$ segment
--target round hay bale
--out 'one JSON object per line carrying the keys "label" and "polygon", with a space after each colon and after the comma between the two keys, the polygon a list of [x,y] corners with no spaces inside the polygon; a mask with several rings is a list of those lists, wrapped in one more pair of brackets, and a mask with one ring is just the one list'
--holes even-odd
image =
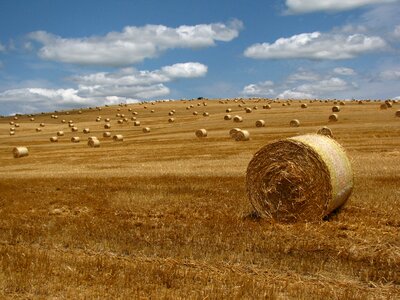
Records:
{"label": "round hay bale", "polygon": [[338,115],[336,114],[331,114],[329,117],[329,121],[332,122],[334,122],[338,121]]}
{"label": "round hay bale", "polygon": [[224,120],[231,120],[232,118],[233,117],[229,114],[228,114],[224,116]]}
{"label": "round hay bale", "polygon": [[134,121],[133,125],[134,123],[134,126],[140,126],[140,121]]}
{"label": "round hay bale", "polygon": [[74,127],[71,128],[71,132],[77,132],[78,130],[78,128],[74,126]]}
{"label": "round hay bale", "polygon": [[16,128],[12,127],[8,130],[11,131],[15,131],[15,129]]}
{"label": "round hay bale", "polygon": [[253,207],[259,214],[281,222],[314,221],[321,220],[330,213],[344,204],[350,196],[353,186],[353,174],[349,160],[343,148],[335,140],[322,135],[314,134],[308,134],[278,141],[265,145],[254,155],[247,168],[246,181],[247,195]]}
{"label": "round hay bale", "polygon": [[131,113],[134,115],[138,115],[138,112],[134,111]]}
{"label": "round hay bale", "polygon": [[16,116],[14,116],[14,120],[18,120],[18,117]]}
{"label": "round hay bale", "polygon": [[10,136],[15,135],[15,131],[10,131],[9,134]]}
{"label": "round hay bale", "polygon": [[78,114],[82,114],[82,111],[78,111]]}
{"label": "round hay bale", "polygon": [[40,123],[40,127],[45,127],[45,124],[44,123]]}
{"label": "round hay bale", "polygon": [[107,138],[105,137],[111,137],[111,132],[104,132],[103,135],[103,137]]}
{"label": "round hay bale", "polygon": [[237,132],[241,131],[241,129],[239,128],[232,128],[229,132],[230,137],[233,138],[235,137],[233,136],[235,136]]}
{"label": "round hay bale", "polygon": [[205,129],[199,129],[195,131],[195,133],[196,137],[200,138],[207,137],[207,130]]}
{"label": "round hay bale", "polygon": [[42,130],[39,126],[37,129],[36,127],[36,132],[41,132]]}
{"label": "round hay bale", "polygon": [[171,111],[167,114],[170,116],[174,115],[174,113],[175,112]]}
{"label": "round hay bale", "polygon": [[168,121],[170,123],[172,123],[176,120],[173,118],[169,118]]}
{"label": "round hay bale", "polygon": [[340,107],[338,106],[333,106],[332,108],[332,112],[340,112]]}
{"label": "round hay bale", "polygon": [[209,113],[208,112],[204,112],[203,115],[204,117],[208,117],[209,115]]}
{"label": "round hay bale", "polygon": [[74,136],[76,137],[72,137],[71,140],[71,142],[76,143],[80,142],[80,137]]}
{"label": "round hay bale", "polygon": [[57,136],[64,136],[64,131],[58,131],[57,134]]}
{"label": "round hay bale", "polygon": [[326,126],[324,126],[318,130],[317,133],[318,134],[327,136],[333,138],[332,130],[328,127]]}
{"label": "round hay bale", "polygon": [[344,101],[340,101],[339,103],[342,107],[343,105],[344,107],[345,103]]}
{"label": "round hay bale", "polygon": [[268,105],[263,105],[263,109],[271,109],[271,105],[267,104]]}
{"label": "round hay bale", "polygon": [[234,136],[235,141],[248,141],[250,138],[250,133],[246,130],[241,130],[237,132]]}
{"label": "round hay bale", "polygon": [[395,114],[396,117],[400,117],[400,110],[397,110]]}
{"label": "round hay bale", "polygon": [[294,119],[292,120],[291,120],[289,124],[291,128],[292,127],[299,127],[300,125],[300,121],[298,119]]}
{"label": "round hay bale", "polygon": [[123,135],[119,134],[115,135],[113,137],[114,142],[115,141],[123,141]]}
{"label": "round hay bale", "polygon": [[153,109],[152,108],[151,113],[154,113],[156,111]]}
{"label": "round hay bale", "polygon": [[29,154],[29,152],[27,147],[19,146],[21,147],[14,147],[12,153],[13,151],[13,154],[14,158],[18,158],[28,156]]}
{"label": "round hay bale", "polygon": [[66,123],[66,120],[64,118],[62,121],[61,119],[61,123]]}
{"label": "round hay bale", "polygon": [[91,138],[93,139],[89,139],[88,142],[88,146],[93,147],[95,148],[100,147],[100,141],[96,138]]}
{"label": "round hay bale", "polygon": [[30,117],[30,121],[34,121],[36,119],[32,117],[31,119]]}
{"label": "round hay bale", "polygon": [[20,125],[19,123],[15,123],[15,125],[13,125],[17,128],[21,126]]}
{"label": "round hay bale", "polygon": [[110,129],[111,128],[111,124],[107,123],[104,125],[104,129]]}
{"label": "round hay bale", "polygon": [[148,133],[152,130],[148,127],[145,127],[142,129],[143,133]]}
{"label": "round hay bale", "polygon": [[246,113],[251,113],[252,111],[252,109],[248,107],[246,107],[245,110]]}
{"label": "round hay bale", "polygon": [[106,118],[104,121],[107,123],[111,122],[110,121],[110,118]]}
{"label": "round hay bale", "polygon": [[263,120],[257,120],[255,124],[256,126],[257,127],[265,127],[265,121]]}
{"label": "round hay bale", "polygon": [[387,100],[386,99],[385,103],[387,107],[388,108],[392,108],[393,106],[392,102],[391,102]]}
{"label": "round hay bale", "polygon": [[195,111],[191,114],[196,115],[198,115],[198,113],[199,112]]}
{"label": "round hay bale", "polygon": [[73,123],[69,123],[68,126],[71,128],[75,126]]}
{"label": "round hay bale", "polygon": [[58,142],[58,137],[56,136],[54,136],[50,138],[50,141],[53,142]]}
{"label": "round hay bale", "polygon": [[100,122],[101,120],[101,118],[96,118],[96,122]]}
{"label": "round hay bale", "polygon": [[229,109],[226,109],[227,114],[228,113],[232,111],[231,108],[227,108]]}
{"label": "round hay bale", "polygon": [[301,106],[301,108],[305,109],[306,108],[309,106],[305,103],[302,103]]}
{"label": "round hay bale", "polygon": [[90,129],[88,128],[84,128],[83,131],[84,134],[86,134],[90,133]]}
{"label": "round hay bale", "polygon": [[236,115],[233,117],[233,121],[236,123],[238,123],[243,122],[243,118],[240,116]]}
{"label": "round hay bale", "polygon": [[123,120],[121,119],[120,118],[117,122],[119,123],[117,124],[123,124]]}

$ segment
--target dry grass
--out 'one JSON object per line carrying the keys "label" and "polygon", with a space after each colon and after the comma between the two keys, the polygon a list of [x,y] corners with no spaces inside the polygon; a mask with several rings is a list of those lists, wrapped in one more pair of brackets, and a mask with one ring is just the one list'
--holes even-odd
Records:
{"label": "dry grass", "polygon": [[[102,136],[104,123],[95,123],[95,117],[110,118],[112,135],[123,134],[124,143],[116,143],[108,138],[100,138],[101,148],[90,148],[84,143],[71,144],[70,139],[75,133],[68,131],[68,125],[44,115],[35,115],[35,122],[25,115],[18,118],[20,127],[14,136],[9,136],[9,123],[12,117],[0,119],[0,294],[2,298],[122,298],[241,299],[395,299],[400,297],[400,201],[398,164],[400,157],[400,141],[399,120],[394,113],[398,108],[397,103],[390,109],[377,111],[375,103],[346,103],[340,114],[340,120],[329,125],[350,156],[355,174],[355,184],[352,196],[341,212],[320,223],[278,224],[259,218],[253,213],[245,192],[245,172],[252,155],[265,143],[295,135],[313,132],[329,122],[326,117],[331,111],[332,103],[310,102],[306,110],[297,105],[270,104],[272,109],[253,110],[241,123],[241,128],[251,133],[252,140],[238,144],[227,135],[233,124],[222,119],[228,107],[235,115],[244,110],[232,102],[207,101],[208,118],[203,117],[203,101],[156,103],[154,113],[140,105],[120,106],[120,113],[130,116],[129,107],[137,112],[142,125],[151,127],[152,131],[144,136],[141,127],[134,127],[132,121],[117,125],[116,106],[95,110],[70,111],[70,117],[79,128],[90,127],[92,135]],[[23,144],[29,148],[29,157],[13,159],[12,148]],[[206,139],[198,140],[192,132],[205,126],[210,136]],[[66,131],[57,143],[49,143],[48,138],[61,130]],[[302,127],[291,128],[286,125],[295,117],[301,119]],[[268,127],[253,128],[257,119],[267,119]],[[165,117],[173,108],[175,123],[169,124]],[[194,109],[185,110],[191,103],[198,109],[200,115],[192,115]],[[40,133],[34,132],[41,122],[47,123]],[[246,99],[246,105],[254,107],[253,101]],[[63,112],[58,112],[60,119],[67,118]]]}

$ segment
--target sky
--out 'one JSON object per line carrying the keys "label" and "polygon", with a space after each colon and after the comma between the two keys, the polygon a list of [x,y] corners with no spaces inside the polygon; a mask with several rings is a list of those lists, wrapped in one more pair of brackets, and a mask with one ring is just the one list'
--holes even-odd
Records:
{"label": "sky", "polygon": [[186,1],[176,0],[79,0],[38,0],[34,1],[16,0],[0,0],[0,114],[29,113],[162,99],[258,97],[289,99],[400,99],[400,0],[219,0]]}

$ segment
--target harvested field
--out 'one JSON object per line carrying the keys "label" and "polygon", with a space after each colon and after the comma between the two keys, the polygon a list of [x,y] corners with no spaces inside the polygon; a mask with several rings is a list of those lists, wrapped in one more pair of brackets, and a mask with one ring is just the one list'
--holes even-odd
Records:
{"label": "harvested field", "polygon": [[[67,124],[50,117],[52,113],[34,115],[34,122],[26,114],[18,117],[19,129],[10,137],[9,129],[13,116],[0,118],[0,294],[2,298],[56,298],[69,299],[92,298],[172,299],[398,299],[400,295],[400,118],[395,116],[399,104],[381,111],[374,102],[346,102],[337,122],[328,122],[333,102],[310,102],[304,110],[297,104],[283,106],[273,101],[244,99],[244,107],[259,106],[244,118],[239,127],[250,132],[251,140],[242,143],[230,138],[229,133],[235,123],[223,120],[229,107],[232,115],[244,113],[235,101],[180,101],[155,103],[153,112],[142,104],[102,107],[101,111],[84,109],[57,112],[60,119],[72,119],[77,128],[90,128],[90,133],[99,138],[102,147],[92,148],[85,143],[70,143],[75,135],[85,142],[87,137],[83,132],[70,132]],[[344,148],[351,162],[354,175],[354,189],[345,206],[324,220],[308,223],[277,223],[254,213],[246,194],[246,169],[254,154],[264,145],[277,140],[314,132],[328,124],[336,139]],[[95,121],[99,114],[102,119],[110,118],[110,136],[123,135],[123,143],[115,142],[109,137],[103,137],[104,123]],[[117,112],[130,116],[134,110],[142,126],[134,126],[133,120],[118,124]],[[29,156],[14,159],[12,149],[22,145],[29,149]],[[193,133],[200,128],[207,128],[207,138],[199,139]],[[295,118],[301,120],[301,127],[288,127],[289,121]],[[65,131],[56,143],[50,143],[49,139],[60,131]],[[257,128],[253,125],[259,119],[266,120],[267,126]],[[173,123],[167,122],[168,111],[176,110]],[[190,104],[197,108],[199,115],[194,115]],[[41,123],[46,124],[39,133],[35,131]],[[151,127],[151,131],[143,135],[144,127]],[[271,109],[260,109],[270,104]],[[204,118],[205,107],[209,116]]]}

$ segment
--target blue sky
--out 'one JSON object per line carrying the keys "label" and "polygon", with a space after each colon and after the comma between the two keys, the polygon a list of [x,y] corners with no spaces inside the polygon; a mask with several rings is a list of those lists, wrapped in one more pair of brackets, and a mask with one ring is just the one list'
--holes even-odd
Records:
{"label": "blue sky", "polygon": [[0,114],[26,113],[147,100],[192,98],[201,96],[213,98],[240,97],[296,98],[383,99],[400,97],[400,0],[343,0],[209,1],[95,0],[78,1],[44,0],[31,1],[15,0],[1,0],[0,5]]}

